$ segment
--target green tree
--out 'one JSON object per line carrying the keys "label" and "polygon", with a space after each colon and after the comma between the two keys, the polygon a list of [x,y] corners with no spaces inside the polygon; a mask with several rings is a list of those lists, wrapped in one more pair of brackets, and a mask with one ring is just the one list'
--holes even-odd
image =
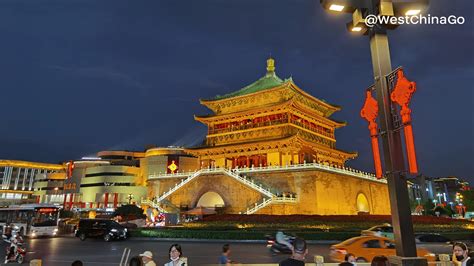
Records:
{"label": "green tree", "polygon": [[135,205],[122,205],[116,209],[113,215],[114,217],[116,216],[120,216],[125,220],[142,219],[146,218],[146,216],[143,209],[138,207]]}
{"label": "green tree", "polygon": [[466,211],[474,211],[474,190],[464,190],[466,191],[461,191],[461,195],[463,196],[463,203],[466,207]]}
{"label": "green tree", "polygon": [[449,209],[442,206],[436,206],[433,211],[433,212],[435,216],[437,212],[439,212],[439,216],[441,217],[443,216],[447,216],[451,217],[452,213],[453,212]]}
{"label": "green tree", "polygon": [[435,215],[433,209],[434,211],[435,205],[433,203],[433,199],[429,199],[423,203],[424,213],[426,215]]}

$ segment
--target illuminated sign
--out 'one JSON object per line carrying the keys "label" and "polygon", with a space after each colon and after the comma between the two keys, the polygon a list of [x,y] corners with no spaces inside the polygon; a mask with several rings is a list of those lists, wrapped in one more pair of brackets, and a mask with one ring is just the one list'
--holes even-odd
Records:
{"label": "illuminated sign", "polygon": [[41,208],[36,210],[41,213],[47,213],[54,212],[58,211],[58,209],[52,208]]}
{"label": "illuminated sign", "polygon": [[175,173],[175,172],[178,168],[178,166],[176,165],[174,160],[172,160],[172,162],[168,167],[168,169],[172,172],[170,173]]}
{"label": "illuminated sign", "polygon": [[76,188],[76,183],[68,183],[64,184],[64,190],[75,190]]}

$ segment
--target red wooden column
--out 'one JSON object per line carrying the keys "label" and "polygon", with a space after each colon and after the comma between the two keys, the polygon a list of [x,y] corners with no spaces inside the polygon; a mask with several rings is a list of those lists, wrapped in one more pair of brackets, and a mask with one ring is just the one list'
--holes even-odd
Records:
{"label": "red wooden column", "polygon": [[74,193],[72,193],[70,194],[69,203],[69,210],[72,209],[73,202],[74,198]]}
{"label": "red wooden column", "polygon": [[114,197],[113,206],[114,209],[117,208],[118,200],[118,193],[114,193]]}
{"label": "red wooden column", "polygon": [[67,197],[68,194],[66,192],[64,195],[63,204],[63,208],[66,209],[67,205],[66,207]]}
{"label": "red wooden column", "polygon": [[106,192],[104,198],[104,208],[107,208],[108,206],[108,199],[109,193]]}

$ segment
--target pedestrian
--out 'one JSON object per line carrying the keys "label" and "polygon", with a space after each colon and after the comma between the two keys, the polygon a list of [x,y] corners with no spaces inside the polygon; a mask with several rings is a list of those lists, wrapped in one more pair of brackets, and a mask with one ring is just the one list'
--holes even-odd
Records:
{"label": "pedestrian", "polygon": [[137,256],[133,257],[132,257],[129,262],[129,266],[142,266],[144,265],[142,260],[141,257]]}
{"label": "pedestrian", "polygon": [[156,264],[153,260],[153,253],[150,251],[146,251],[138,256],[142,257],[141,258],[144,266],[156,266]]}
{"label": "pedestrian", "polygon": [[375,256],[372,260],[371,262],[371,266],[389,266],[388,258],[385,256]]}
{"label": "pedestrian", "polygon": [[349,262],[345,261],[341,263],[339,263],[339,266],[353,266],[353,264]]}
{"label": "pedestrian", "polygon": [[345,262],[351,263],[354,266],[356,266],[356,258],[354,254],[350,253],[349,253],[345,255]]}
{"label": "pedestrian", "polygon": [[182,250],[180,245],[178,244],[174,244],[170,246],[169,251],[169,257],[171,261],[165,264],[165,266],[186,266],[187,264],[187,260],[183,258],[182,257]]}
{"label": "pedestrian", "polygon": [[83,266],[83,264],[81,260],[77,260],[73,262],[72,262],[71,266]]}
{"label": "pedestrian", "polygon": [[12,235],[12,224],[8,222],[8,224],[7,222],[3,229],[3,234],[7,237],[5,238],[10,239]]}
{"label": "pedestrian", "polygon": [[469,257],[468,252],[469,252],[468,248],[466,244],[462,242],[457,242],[453,244],[453,263],[457,266],[468,266],[473,264],[473,259]]}
{"label": "pedestrian", "polygon": [[222,254],[219,258],[218,261],[219,265],[229,265],[233,262],[229,259],[230,251],[230,245],[228,244],[224,244],[222,250]]}
{"label": "pedestrian", "polygon": [[279,263],[280,266],[304,266],[305,264],[304,260],[308,252],[307,245],[305,240],[300,238],[296,238],[293,240],[292,251],[292,256],[289,258]]}

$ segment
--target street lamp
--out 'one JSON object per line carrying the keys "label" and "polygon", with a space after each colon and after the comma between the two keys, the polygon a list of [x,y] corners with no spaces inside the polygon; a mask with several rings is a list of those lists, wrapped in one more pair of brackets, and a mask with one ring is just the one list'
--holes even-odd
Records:
{"label": "street lamp", "polygon": [[[387,33],[387,29],[397,28],[397,24],[381,24],[378,20],[371,28],[366,25],[366,16],[397,16],[418,14],[428,7],[429,0],[320,0],[321,5],[327,10],[348,13],[352,13],[352,19],[347,26],[348,31],[369,35],[374,78],[380,119],[380,134],[382,138],[387,181],[389,190],[390,202],[396,247],[396,253],[398,257],[393,263],[405,265],[426,265],[426,260],[412,258],[417,256],[409,201],[407,184],[405,176],[405,166],[400,132],[395,126],[392,111],[392,106],[388,84],[386,77],[392,72],[392,68]],[[342,5],[343,8],[335,8]],[[420,10],[420,12],[413,11]]]}
{"label": "street lamp", "polygon": [[130,193],[130,195],[129,193],[127,197],[128,201],[129,206],[131,203],[131,201],[134,197],[132,193]]}

